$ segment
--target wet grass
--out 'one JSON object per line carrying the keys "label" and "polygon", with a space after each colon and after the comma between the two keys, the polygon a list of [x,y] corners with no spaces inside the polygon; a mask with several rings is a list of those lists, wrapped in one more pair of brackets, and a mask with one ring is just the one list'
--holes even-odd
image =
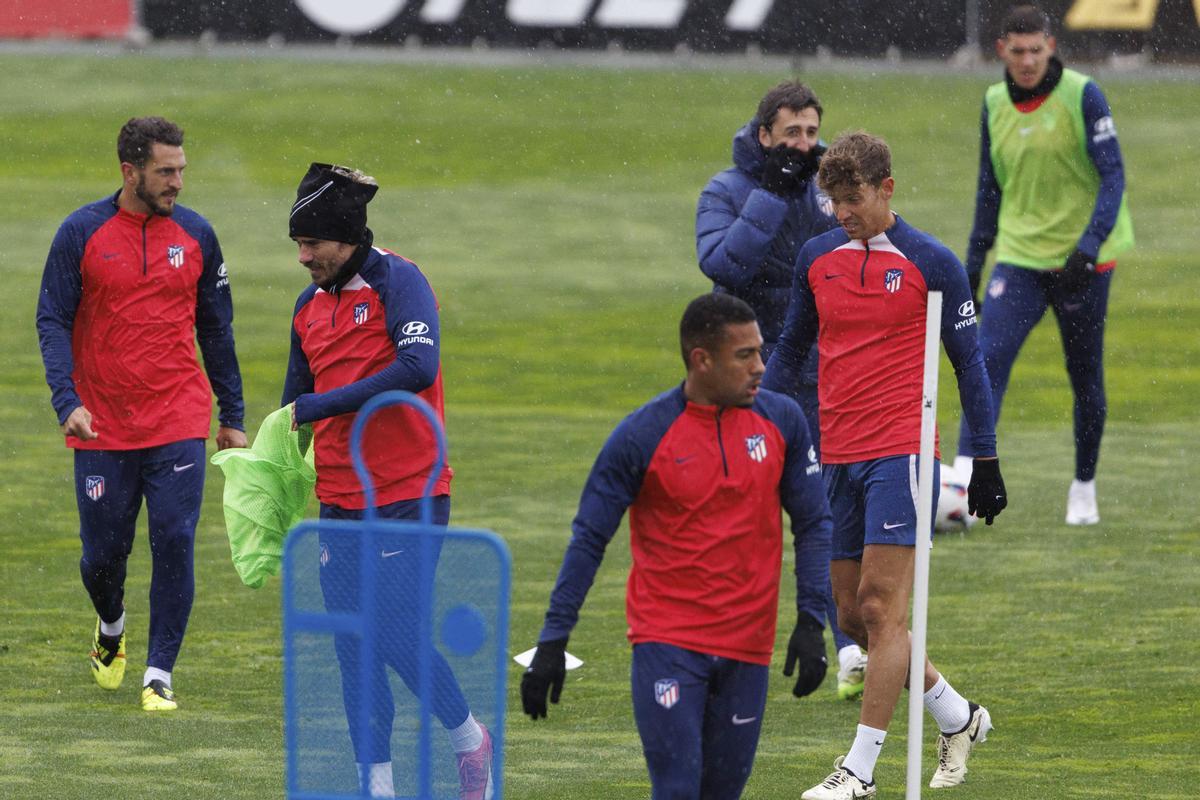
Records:
{"label": "wet grass", "polygon": [[[231,569],[219,506],[220,478],[213,473],[197,538],[197,603],[176,675],[184,710],[171,718],[149,717],[136,710],[136,677],[142,667],[149,558],[142,532],[129,566],[131,680],[119,693],[102,693],[89,682],[84,658],[92,613],[80,583],[70,460],[56,433],[33,329],[33,310],[46,248],[59,221],[76,206],[117,188],[113,141],[120,123],[134,114],[161,113],[185,125],[190,163],[184,201],[214,222],[231,270],[251,426],[278,403],[290,309],[304,282],[284,226],[295,183],[311,159],[353,163],[376,175],[383,187],[370,212],[377,240],[422,264],[442,302],[447,409],[458,525],[493,528],[507,539],[514,555],[513,648],[525,649],[536,636],[586,472],[601,442],[622,415],[680,377],[674,334],[679,308],[707,286],[693,263],[692,216],[699,187],[728,162],[729,138],[777,74],[453,67],[151,58],[3,57],[0,102],[0,250],[11,301],[0,324],[0,713],[0,797],[93,798],[99,788],[132,797],[278,798],[283,786],[278,585],[246,590]],[[1197,664],[1198,529],[1188,499],[1198,481],[1200,332],[1200,211],[1189,193],[1200,183],[1200,90],[1193,83],[1106,80],[1126,156],[1139,247],[1123,261],[1114,286],[1108,350],[1110,421],[1101,474],[1102,526],[1079,531],[1060,523],[1071,461],[1069,391],[1052,322],[1036,330],[1015,370],[1000,438],[1013,504],[996,527],[938,540],[933,562],[930,650],[956,686],[991,707],[998,730],[978,754],[964,797],[1182,798],[1200,781]],[[587,660],[545,723],[509,713],[506,796],[517,798],[645,798],[649,790],[630,713],[622,595],[629,548],[618,539],[611,548],[571,646]],[[962,251],[970,222],[982,81],[970,76],[924,77],[818,72],[806,75],[826,103],[826,132],[862,126],[885,135],[894,146],[900,213]],[[791,797],[823,776],[853,734],[854,709],[835,701],[831,682],[812,698],[797,702],[776,673],[749,798]],[[903,783],[905,726],[900,713],[877,774],[884,797],[899,797]],[[943,375],[943,434],[955,433],[954,384]]]}

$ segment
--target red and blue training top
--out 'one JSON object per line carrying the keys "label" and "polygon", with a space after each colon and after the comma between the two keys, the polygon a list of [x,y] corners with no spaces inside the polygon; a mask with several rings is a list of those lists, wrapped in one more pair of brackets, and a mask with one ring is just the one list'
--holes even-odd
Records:
{"label": "red and blue training top", "polygon": [[[327,291],[311,284],[298,298],[292,323],[291,350],[281,404],[295,403],[296,422],[314,424],[317,497],[324,503],[347,509],[364,509],[366,502],[349,456],[350,434],[356,411],[369,399],[380,392],[398,389],[413,392],[427,401],[444,425],[438,308],[432,289],[415,264],[385,249],[369,247],[360,269],[342,285]],[[421,497],[434,466],[438,444],[424,416],[411,407],[395,405],[374,414],[363,435],[364,459],[372,478],[378,506]],[[453,472],[447,464],[432,490],[432,495],[448,495]]]}
{"label": "red and blue training top", "polygon": [[[117,194],[78,209],[62,223],[53,241],[44,270],[37,312],[37,329],[52,402],[61,425],[81,404],[91,412],[98,439],[87,441],[67,436],[67,446],[80,449],[107,450],[139,449],[210,435],[212,394],[218,396],[220,425],[243,430],[242,386],[232,331],[233,312],[228,274],[215,233],[204,217],[178,204],[170,216],[138,214],[118,208]],[[197,341],[204,360],[203,372],[196,358]]]}
{"label": "red and blue training top", "polygon": [[819,353],[818,393],[823,463],[851,463],[920,452],[921,405],[923,389],[925,319],[928,291],[942,291],[941,339],[956,374],[962,408],[971,432],[972,452],[984,457],[996,455],[992,398],[975,330],[975,311],[965,271],[954,254],[930,235],[909,225],[896,215],[893,226],[867,241],[852,239],[840,228],[809,240],[799,253],[787,321],[762,383],[775,391],[792,391],[810,346],[815,338]]}
{"label": "red and blue training top", "polygon": [[790,397],[761,391],[750,407],[719,408],[687,402],[681,386],[664,393],[626,418],[609,437],[588,477],[539,642],[566,638],[574,627],[607,545],[629,507],[632,560],[625,602],[630,642],[657,642],[751,663],[769,664],[774,644],[782,547],[781,506],[789,512],[794,539],[797,608],[822,621],[829,574],[831,519],[816,457],[801,409]]}

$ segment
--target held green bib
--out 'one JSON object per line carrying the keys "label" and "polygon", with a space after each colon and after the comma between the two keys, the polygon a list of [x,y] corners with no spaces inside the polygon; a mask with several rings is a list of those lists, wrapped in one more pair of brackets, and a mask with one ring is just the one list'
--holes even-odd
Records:
{"label": "held green bib", "polygon": [[[1037,109],[1029,113],[1020,113],[1011,101],[1004,81],[993,85],[986,91],[991,161],[1002,194],[995,247],[996,261],[1018,266],[1045,269],[1062,267],[1091,220],[1101,179],[1086,150],[1087,135],[1082,112],[1082,96],[1089,77],[1066,68],[1058,85]],[[1127,198],[1123,195],[1116,223],[1099,251],[1098,263],[1110,261],[1133,245],[1134,239]]]}

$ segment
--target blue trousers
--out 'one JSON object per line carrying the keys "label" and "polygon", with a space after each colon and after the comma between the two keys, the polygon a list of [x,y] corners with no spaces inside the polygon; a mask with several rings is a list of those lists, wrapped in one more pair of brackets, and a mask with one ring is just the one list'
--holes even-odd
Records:
{"label": "blue trousers", "polygon": [[[1109,293],[1113,274],[1112,270],[1093,275],[1085,289],[1077,294],[1066,294],[1053,273],[998,263],[994,267],[983,302],[980,329],[980,344],[990,382],[997,422],[1014,362],[1027,337],[1049,307],[1054,312],[1060,332],[1067,370],[1074,397],[1075,478],[1086,481],[1095,478],[1107,409],[1103,369],[1103,339]],[[960,427],[959,454],[972,455],[967,446],[969,432],[964,418]]]}
{"label": "blue trousers", "polygon": [[106,622],[116,622],[123,612],[127,560],[132,550],[136,522],[144,497],[147,510],[152,569],[149,597],[149,626],[147,666],[172,671],[186,630],[194,596],[193,541],[201,507],[206,460],[204,440],[193,439],[138,450],[75,450],[75,478],[82,550],[79,572],[97,613]]}
{"label": "blue trousers", "polygon": [[[417,616],[420,556],[413,537],[406,535],[381,537],[376,590],[377,638],[370,686],[362,686],[359,636],[336,634],[334,644],[340,668],[343,700],[356,760],[360,763],[379,763],[391,760],[390,741],[395,712],[394,701],[384,666],[391,667],[415,696],[419,690],[418,673],[419,620]],[[321,554],[320,584],[326,608],[329,612],[353,612],[358,610],[359,578],[359,541],[355,535],[320,533]],[[446,729],[456,728],[466,720],[470,711],[457,680],[445,658],[435,648],[432,652],[432,710]],[[420,500],[405,500],[378,508],[378,518],[416,520],[420,518]],[[444,526],[449,522],[450,496],[433,497],[433,524]],[[321,504],[321,519],[362,519],[362,512]],[[434,563],[442,544],[441,538],[435,538]],[[374,701],[364,709],[364,696]],[[361,715],[368,714],[364,727]]]}
{"label": "blue trousers", "polygon": [[735,800],[739,798],[752,770],[765,707],[768,682],[768,667],[692,651],[662,643],[634,644],[631,671],[633,710],[652,784],[652,800]]}

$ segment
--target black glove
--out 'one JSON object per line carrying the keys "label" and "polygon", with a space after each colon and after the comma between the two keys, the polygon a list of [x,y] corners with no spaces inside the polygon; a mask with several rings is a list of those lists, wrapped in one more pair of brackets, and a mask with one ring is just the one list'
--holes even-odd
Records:
{"label": "black glove", "polygon": [[768,150],[763,172],[762,184],[764,189],[782,197],[793,195],[800,191],[816,172],[819,165],[820,154],[824,152],[824,147],[817,146],[806,153],[781,143]]}
{"label": "black glove", "polygon": [[796,697],[803,697],[813,692],[821,685],[827,670],[827,663],[823,630],[823,626],[805,612],[799,612],[797,622],[789,640],[783,675],[790,678],[798,662],[799,664],[797,679],[792,691]]}
{"label": "black glove", "polygon": [[521,680],[521,694],[523,709],[534,720],[547,717],[546,695],[550,691],[550,702],[557,704],[560,698],[565,678],[565,650],[567,639],[539,642],[530,665],[526,670]]}
{"label": "black glove", "polygon": [[1067,260],[1059,276],[1060,285],[1064,292],[1071,294],[1076,294],[1086,289],[1095,273],[1095,263],[1096,259],[1077,249]]}
{"label": "black glove", "polygon": [[985,459],[975,458],[968,488],[968,511],[977,517],[984,519],[987,525],[991,525],[994,519],[1007,505],[1006,489],[1000,471],[998,459]]}

